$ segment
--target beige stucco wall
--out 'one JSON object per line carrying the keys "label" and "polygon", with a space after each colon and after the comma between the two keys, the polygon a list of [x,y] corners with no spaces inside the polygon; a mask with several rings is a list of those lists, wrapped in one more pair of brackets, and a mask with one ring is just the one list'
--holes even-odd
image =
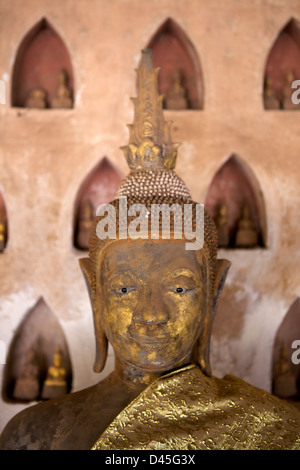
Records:
{"label": "beige stucco wall", "polygon": [[[129,98],[136,95],[134,69],[138,64],[141,50],[164,21],[169,17],[173,18],[187,34],[199,55],[204,81],[204,109],[200,111],[165,112],[165,117],[174,121],[173,140],[182,142],[178,158],[177,171],[191,189],[194,200],[204,202],[206,192],[215,172],[234,151],[251,167],[262,189],[266,206],[268,232],[267,249],[220,251],[220,256],[231,260],[232,264],[216,318],[212,341],[212,365],[216,374],[233,373],[260,387],[270,390],[272,349],[275,333],[290,305],[300,293],[299,205],[300,201],[299,168],[300,112],[264,112],[262,105],[262,82],[265,63],[270,48],[280,30],[291,18],[300,19],[300,0],[294,0],[141,0],[26,0],[0,0],[0,78],[6,82],[8,103],[0,106],[0,188],[7,204],[10,237],[6,253],[1,255],[0,312],[0,337],[8,347],[15,331],[27,310],[42,296],[60,320],[69,345],[74,372],[74,391],[99,381],[99,376],[93,373],[94,339],[91,310],[85,285],[78,264],[79,253],[72,248],[73,212],[76,195],[81,182],[104,155],[125,175],[129,170],[119,146],[128,143],[127,123],[132,123],[133,109]],[[64,41],[72,59],[75,82],[75,108],[71,110],[57,110],[45,111],[11,108],[9,99],[14,61],[20,43],[27,32],[41,17],[46,17]],[[1,403],[0,428],[23,406]],[[112,369],[113,358],[111,353],[104,375]],[[4,366],[0,364],[0,386]]]}

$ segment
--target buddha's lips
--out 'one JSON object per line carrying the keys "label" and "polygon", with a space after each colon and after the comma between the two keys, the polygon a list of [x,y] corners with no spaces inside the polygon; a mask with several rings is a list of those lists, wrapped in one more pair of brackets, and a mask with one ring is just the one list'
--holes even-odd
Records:
{"label": "buddha's lips", "polygon": [[134,341],[139,342],[144,344],[163,343],[170,341],[170,336],[168,332],[164,334],[166,322],[157,323],[133,324],[129,327],[129,332],[130,336]]}
{"label": "buddha's lips", "polygon": [[147,336],[131,335],[131,338],[135,341],[139,343],[147,344],[164,343],[170,342],[169,341],[169,337],[167,336],[161,337],[163,336],[151,336],[153,337]]}

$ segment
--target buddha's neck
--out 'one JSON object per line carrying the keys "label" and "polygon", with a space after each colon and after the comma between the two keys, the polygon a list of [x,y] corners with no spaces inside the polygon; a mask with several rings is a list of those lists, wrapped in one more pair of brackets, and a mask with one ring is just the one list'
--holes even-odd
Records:
{"label": "buddha's neck", "polygon": [[135,388],[135,387],[139,388],[143,386],[146,386],[152,382],[162,374],[161,372],[151,373],[153,372],[148,372],[129,364],[117,357],[115,357],[115,372],[120,378],[123,382],[127,383],[130,387]]}
{"label": "buddha's neck", "polygon": [[[117,374],[123,382],[127,383],[130,387],[135,388],[145,387],[155,380],[159,377],[166,373],[170,372],[169,370],[163,371],[149,372],[141,369],[133,365],[127,363],[115,355],[115,374]],[[190,357],[184,361],[175,368],[180,367],[190,363]]]}

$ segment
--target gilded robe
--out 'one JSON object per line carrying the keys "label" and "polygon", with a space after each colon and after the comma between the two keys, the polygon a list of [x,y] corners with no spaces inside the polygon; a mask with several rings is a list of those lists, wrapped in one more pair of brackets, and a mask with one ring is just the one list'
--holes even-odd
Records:
{"label": "gilded robe", "polygon": [[300,412],[293,406],[267,392],[252,386],[240,379],[230,375],[226,375],[223,379],[205,376],[197,366],[191,365],[159,378],[151,384],[117,416],[92,447],[92,450],[181,450],[215,449],[226,450],[273,450],[300,449]]}

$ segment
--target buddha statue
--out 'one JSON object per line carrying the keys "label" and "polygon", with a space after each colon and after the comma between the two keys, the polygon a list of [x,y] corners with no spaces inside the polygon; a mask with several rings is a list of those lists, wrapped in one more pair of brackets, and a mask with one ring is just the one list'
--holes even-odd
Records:
{"label": "buddha statue", "polygon": [[66,375],[67,375],[65,367],[62,366],[63,359],[61,350],[58,345],[53,356],[53,363],[48,369],[47,376],[45,381],[43,385],[41,397],[43,399],[48,399],[55,398],[66,393],[67,393],[67,384]]}
{"label": "buddha statue", "polygon": [[[163,120],[162,99],[158,94],[157,83],[158,70],[153,67],[151,49],[142,52],[142,60],[138,71],[138,96],[136,100],[134,121],[130,129],[129,145],[122,147],[131,170],[122,183],[115,200],[97,209],[89,241],[89,256],[80,260],[80,265],[87,284],[93,312],[96,346],[94,370],[101,373],[106,363],[108,341],[113,346],[115,357],[115,368],[109,375],[94,386],[31,407],[16,415],[6,426],[0,438],[0,449],[68,449],[119,450],[146,449],[173,450],[216,449],[300,449],[300,414],[290,405],[234,376],[214,377],[210,368],[209,345],[213,319],[230,263],[217,258],[217,231],[213,221],[201,204],[193,202],[189,190],[174,170],[178,145],[171,142],[170,125]],[[154,131],[145,138],[144,121],[152,122]],[[141,152],[156,147],[151,159]],[[151,140],[152,146],[142,147],[146,138]],[[179,217],[181,209],[184,215],[184,221]]]}
{"label": "buddha statue", "polygon": [[292,84],[295,79],[294,74],[292,70],[289,70],[286,75],[284,85],[282,91],[282,109],[289,110],[296,110],[300,108],[300,105],[294,104],[292,101],[292,95],[294,91],[292,88]]}
{"label": "buddha statue", "polygon": [[38,362],[36,352],[32,344],[30,348],[27,352],[25,363],[21,366],[20,374],[15,383],[13,393],[13,398],[17,400],[24,401],[30,401],[38,399],[40,391],[39,373],[40,371]]}
{"label": "buddha statue", "polygon": [[218,208],[218,211],[217,215],[214,220],[215,220],[216,225],[218,233],[218,246],[221,247],[225,248],[229,246],[230,239],[229,234],[229,230],[227,214],[227,207],[225,204],[221,204]]}
{"label": "buddha statue", "polygon": [[1,210],[0,213],[0,252],[3,252],[5,248],[6,244],[7,235],[6,224],[5,220],[3,216],[3,212]]}
{"label": "buddha statue", "polygon": [[291,358],[288,357],[288,352],[285,343],[282,343],[280,350],[279,358],[275,365],[274,375],[273,392],[276,396],[283,398],[289,398],[297,396],[298,392],[297,385],[297,379],[292,370],[292,365]]}
{"label": "buddha statue", "polygon": [[188,104],[186,96],[186,91],[182,84],[182,79],[181,74],[179,70],[175,70],[172,84],[166,95],[165,99],[166,109],[177,110],[182,110],[188,108]]}
{"label": "buddha statue", "polygon": [[31,90],[25,104],[25,107],[30,108],[34,108],[43,109],[47,107],[47,95],[45,91],[39,88],[34,88],[36,89]]}
{"label": "buddha statue", "polygon": [[258,233],[255,227],[251,214],[249,204],[245,203],[242,208],[242,212],[241,217],[238,223],[238,227],[235,238],[235,246],[241,248],[250,248],[255,247],[258,243]]}
{"label": "buddha statue", "polygon": [[72,108],[73,104],[72,99],[72,95],[70,87],[68,85],[68,78],[67,74],[65,70],[61,70],[58,77],[59,84],[56,93],[55,97],[51,99],[51,107],[54,108]]}
{"label": "buddha statue", "polygon": [[86,199],[82,204],[79,210],[79,215],[77,224],[76,237],[75,243],[76,247],[82,250],[88,250],[88,244],[90,232],[94,216],[94,209],[92,204],[90,200]]}
{"label": "buddha statue", "polygon": [[264,93],[264,108],[267,109],[279,109],[280,107],[280,103],[276,96],[272,86],[272,81],[270,77],[271,76],[266,76],[265,82]]}

